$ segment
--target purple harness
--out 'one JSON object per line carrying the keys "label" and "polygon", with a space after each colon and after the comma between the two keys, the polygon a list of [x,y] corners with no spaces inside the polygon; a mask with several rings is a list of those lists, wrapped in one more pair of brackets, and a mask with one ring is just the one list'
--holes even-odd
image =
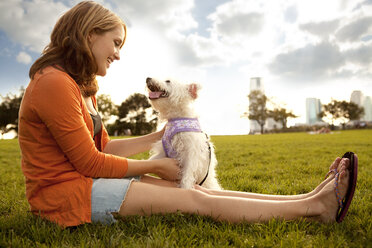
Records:
{"label": "purple harness", "polygon": [[162,138],[162,142],[165,153],[167,157],[174,158],[177,156],[177,152],[174,149],[171,144],[171,141],[174,135],[180,132],[202,132],[200,126],[199,122],[197,118],[173,118],[175,119],[170,119],[166,125],[165,133],[164,134]]}
{"label": "purple harness", "polygon": [[[166,125],[165,133],[164,134],[162,138],[162,142],[165,153],[167,157],[174,158],[177,156],[177,152],[174,149],[171,144],[171,141],[174,135],[180,132],[202,132],[201,129],[200,124],[197,118],[173,118],[175,119],[170,119]],[[201,186],[207,178],[209,173],[210,162],[208,165],[208,169],[206,175],[202,181],[198,184]],[[209,159],[211,163],[211,147],[208,141],[207,143],[209,151]],[[208,140],[208,136],[206,135],[206,136]]]}

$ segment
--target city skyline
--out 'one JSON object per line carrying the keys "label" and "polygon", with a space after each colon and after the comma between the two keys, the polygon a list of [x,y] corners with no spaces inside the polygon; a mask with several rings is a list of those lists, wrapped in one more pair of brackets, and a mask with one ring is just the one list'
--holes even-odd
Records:
{"label": "city skyline", "polygon": [[[358,89],[368,96],[372,96],[372,0],[331,0],[327,1],[317,0],[312,1],[300,0],[253,1],[237,0],[164,0],[150,1],[128,0],[99,0],[98,2],[117,13],[127,24],[128,36],[121,52],[121,59],[111,64],[106,77],[97,78],[100,89],[98,94],[108,94],[116,104],[120,104],[130,95],[136,93],[145,94],[145,79],[149,77],[174,78],[184,82],[198,82],[203,86],[196,104],[200,114],[200,121],[207,134],[248,134],[250,129],[248,119],[240,117],[248,110],[249,78],[258,77],[263,78],[265,85],[265,94],[300,117],[289,121],[289,125],[306,122],[306,98],[318,98],[323,103],[328,103],[333,99],[349,101],[351,92]],[[18,1],[0,1],[0,94],[18,93],[20,87],[28,85],[28,70],[48,43],[51,30],[60,15],[80,1],[74,0],[16,0]]]}
{"label": "city skyline", "polygon": [[[359,90],[355,90],[351,92],[349,102],[352,102],[356,104],[360,107],[363,107],[364,111],[364,115],[360,118],[360,121],[366,121],[371,122],[372,120],[372,101],[370,96],[364,96],[363,92]],[[320,100],[321,99],[313,98],[306,98],[306,124],[309,125],[316,125],[318,124],[323,126],[324,122],[319,116],[319,114],[322,110],[322,104]],[[336,100],[338,99],[333,99]]]}
{"label": "city skyline", "polygon": [[[305,99],[306,105],[305,109],[306,115],[306,121],[303,123],[295,123],[290,126],[307,125],[311,126],[314,125],[319,125],[323,126],[327,123],[318,116],[322,111],[322,106],[328,103],[322,103],[319,98],[309,97]],[[364,115],[359,119],[362,121],[372,121],[372,101],[370,96],[364,96],[363,92],[359,90],[355,90],[351,92],[349,102],[355,103],[360,107],[364,107]],[[250,78],[250,93],[255,90],[259,90],[265,94],[265,87],[263,82],[263,78],[258,77]],[[275,127],[276,128],[281,128],[281,123],[275,122],[272,118],[266,119],[266,121],[264,126],[265,130],[271,130]],[[250,128],[250,133],[256,133],[260,132],[260,127],[257,121],[253,120],[249,120]],[[335,123],[338,124],[338,122]]]}

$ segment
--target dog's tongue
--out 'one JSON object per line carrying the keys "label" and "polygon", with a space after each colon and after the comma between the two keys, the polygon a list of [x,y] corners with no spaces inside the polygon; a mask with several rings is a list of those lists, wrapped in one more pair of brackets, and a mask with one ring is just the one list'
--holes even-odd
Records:
{"label": "dog's tongue", "polygon": [[160,91],[156,92],[149,92],[149,98],[152,99],[157,99],[164,93]]}

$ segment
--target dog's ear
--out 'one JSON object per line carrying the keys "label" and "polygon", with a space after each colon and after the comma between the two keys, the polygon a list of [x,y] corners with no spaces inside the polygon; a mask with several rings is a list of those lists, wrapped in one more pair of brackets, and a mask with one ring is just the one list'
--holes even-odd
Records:
{"label": "dog's ear", "polygon": [[196,83],[193,83],[189,85],[188,88],[190,94],[193,99],[196,99],[198,96],[198,91],[199,91],[201,87],[200,85]]}

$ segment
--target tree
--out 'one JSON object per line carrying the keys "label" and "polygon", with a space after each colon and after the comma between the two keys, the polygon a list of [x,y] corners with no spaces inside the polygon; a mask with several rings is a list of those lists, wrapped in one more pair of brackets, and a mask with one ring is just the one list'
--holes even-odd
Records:
{"label": "tree", "polygon": [[118,114],[118,110],[117,107],[112,101],[110,96],[105,94],[100,94],[102,95],[97,96],[97,104],[98,110],[101,115],[103,123],[106,125],[106,123],[110,118],[111,116],[116,115]]}
{"label": "tree", "polygon": [[363,107],[359,107],[356,103],[343,101],[341,104],[343,109],[344,109],[344,117],[349,120],[360,120],[364,114],[364,109]]}
{"label": "tree", "polygon": [[7,94],[5,97],[1,96],[2,100],[3,100],[0,105],[0,131],[2,135],[12,130],[18,132],[18,115],[20,107],[21,102],[24,94],[25,89],[23,87],[20,89],[20,93],[19,95],[11,94]]}
{"label": "tree", "polygon": [[248,95],[249,101],[249,111],[248,113],[244,113],[245,116],[248,116],[248,119],[257,121],[261,128],[261,133],[262,135],[264,131],[264,127],[266,120],[270,117],[270,113],[266,106],[268,99],[264,93],[258,90],[254,90]]}
{"label": "tree", "polygon": [[153,118],[151,121],[147,120],[148,114],[155,114],[154,110],[151,111],[151,106],[146,96],[138,93],[135,93],[127,98],[118,108],[118,115],[119,119],[113,124],[108,127],[110,134],[112,134],[116,132],[120,135],[125,134],[125,130],[130,129],[133,135],[141,135],[149,133],[155,131],[157,124],[157,118]]}
{"label": "tree", "polygon": [[277,122],[280,122],[282,125],[283,129],[286,129],[287,127],[287,119],[290,118],[295,118],[299,117],[295,115],[292,113],[292,111],[287,112],[287,109],[286,109],[282,107],[278,107],[271,111],[268,112],[270,112],[270,116]]}
{"label": "tree", "polygon": [[364,114],[364,108],[362,107],[360,107],[356,104],[352,102],[349,102],[343,101],[338,104],[340,104],[342,119],[342,125],[343,129],[345,129],[346,123],[347,121],[356,120],[360,120],[361,118]]}
{"label": "tree", "polygon": [[318,115],[322,118],[326,118],[331,120],[331,125],[333,128],[335,120],[339,120],[342,124],[343,128],[345,128],[345,125],[347,121],[352,120],[358,120],[363,116],[364,112],[364,108],[360,107],[356,104],[352,102],[342,101],[332,100],[330,103],[323,105],[323,111]]}

